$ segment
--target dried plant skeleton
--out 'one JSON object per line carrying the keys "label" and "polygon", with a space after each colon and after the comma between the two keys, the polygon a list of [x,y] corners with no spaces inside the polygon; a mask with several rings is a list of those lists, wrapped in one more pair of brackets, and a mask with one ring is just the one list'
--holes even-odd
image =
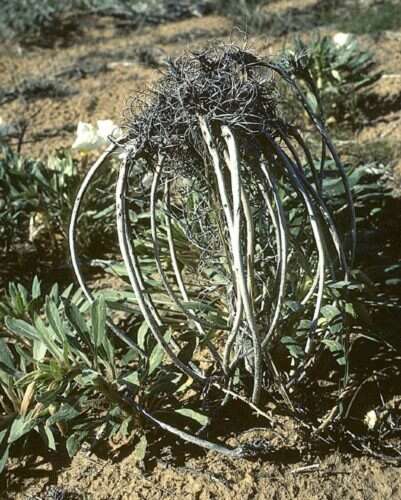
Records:
{"label": "dried plant skeleton", "polygon": [[[154,337],[163,348],[169,360],[202,391],[213,386],[224,405],[231,396],[238,395],[255,409],[268,387],[278,387],[286,400],[317,360],[332,332],[325,322],[320,322],[322,307],[335,301],[329,287],[334,281],[347,281],[355,247],[355,220],[351,196],[344,170],[323,124],[310,108],[296,79],[296,61],[269,62],[233,46],[229,46],[189,55],[170,63],[168,70],[146,102],[128,113],[124,129],[125,137],[109,148],[89,171],[76,200],[70,227],[70,247],[74,270],[88,300],[93,300],[81,273],[75,243],[76,230],[82,198],[95,175],[110,155],[118,150],[124,152],[116,188],[116,209],[118,240],[126,270],[141,313]],[[130,182],[139,178],[135,173],[137,169],[154,177],[146,199],[150,213],[150,234],[149,255],[156,263],[158,276],[169,298],[170,310],[160,309],[152,293],[137,250],[129,213]],[[325,185],[338,180],[343,186],[350,223],[348,249],[331,209]],[[302,117],[287,118],[281,107],[283,88],[291,90]],[[184,263],[176,240],[177,232],[184,234],[200,261]],[[182,319],[182,328],[167,335],[171,310]],[[188,333],[197,340],[190,356],[182,354],[188,351]],[[182,438],[210,448],[197,438],[184,434]],[[132,346],[133,340],[113,327],[122,340]],[[208,370],[201,366],[199,352],[209,359]],[[239,455],[244,451],[224,448],[223,452]],[[166,237],[167,244],[161,243],[160,234]]]}

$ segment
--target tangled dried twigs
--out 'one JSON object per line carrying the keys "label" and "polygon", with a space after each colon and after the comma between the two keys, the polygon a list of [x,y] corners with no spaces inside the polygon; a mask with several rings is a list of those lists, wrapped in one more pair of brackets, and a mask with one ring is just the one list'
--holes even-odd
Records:
{"label": "tangled dried twigs", "polygon": [[[325,181],[339,173],[347,199],[353,238],[355,225],[351,197],[343,167],[321,121],[313,114],[296,79],[297,66],[293,61],[269,62],[238,48],[229,46],[190,55],[171,62],[168,70],[146,102],[131,107],[125,123],[126,139],[109,148],[90,170],[77,196],[70,227],[70,247],[75,273],[88,299],[93,300],[80,271],[75,244],[75,232],[82,198],[92,179],[107,158],[119,148],[124,150],[116,191],[117,226],[120,249],[139,308],[151,331],[173,364],[201,387],[213,387],[220,392],[223,406],[232,395],[240,397],[258,411],[262,391],[275,386],[288,404],[297,384],[317,361],[327,342],[334,342],[330,322],[322,321],[322,307],[333,303],[341,309],[341,300],[330,291],[329,283],[348,280],[354,245],[347,251],[325,192]],[[179,330],[166,337],[167,325],[147,286],[129,226],[128,201],[129,180],[138,164],[153,177],[149,200],[152,254],[162,283],[175,308],[188,322],[184,329],[196,338],[196,347],[189,360],[181,354],[186,344]],[[175,238],[177,227],[201,253],[203,262],[190,268],[198,283],[204,284],[205,293],[193,296],[191,282],[179,261]],[[289,87],[311,122],[305,132],[284,115],[280,105],[282,85]],[[221,278],[208,302],[213,301],[213,293],[225,298],[219,317],[209,313],[205,298],[210,287],[206,280],[205,265]],[[162,427],[196,444],[241,457],[245,450],[229,450],[187,434],[159,421],[142,409],[137,410]],[[209,353],[213,369],[206,373],[196,362],[195,350]],[[315,135],[323,145],[319,159],[310,148]],[[130,346],[139,350],[131,338],[113,327],[116,334]],[[168,249],[162,248],[159,236],[162,224],[167,234]],[[240,394],[251,379],[250,402]],[[287,345],[290,356],[282,356],[283,344]],[[171,263],[172,271],[165,269],[166,258]],[[346,330],[335,338],[346,339]],[[327,170],[328,162],[336,167]]]}

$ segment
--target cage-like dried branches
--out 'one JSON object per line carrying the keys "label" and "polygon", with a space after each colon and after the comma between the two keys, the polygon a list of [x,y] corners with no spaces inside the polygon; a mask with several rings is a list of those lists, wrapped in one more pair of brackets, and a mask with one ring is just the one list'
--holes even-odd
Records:
{"label": "cage-like dried branches", "polygon": [[[293,61],[270,62],[236,47],[229,46],[196,53],[171,62],[160,82],[141,105],[135,99],[127,114],[125,139],[110,147],[89,171],[77,197],[70,228],[70,247],[75,273],[88,299],[93,300],[80,271],[75,244],[75,233],[82,198],[95,174],[112,152],[119,149],[124,151],[116,191],[117,226],[120,249],[139,308],[151,331],[173,364],[202,388],[213,386],[220,392],[222,404],[248,386],[240,381],[252,380],[248,403],[255,409],[264,390],[272,380],[286,399],[319,355],[322,343],[331,333],[319,323],[329,281],[347,280],[354,244],[346,250],[324,189],[326,170],[328,160],[334,165],[343,185],[350,216],[350,235],[354,238],[355,224],[351,197],[344,170],[324,126],[311,110],[296,79],[297,68]],[[151,225],[151,252],[161,281],[175,309],[188,322],[183,330],[193,332],[199,350],[208,351],[213,367],[207,372],[201,369],[194,352],[190,360],[182,354],[184,342],[180,330],[167,337],[164,312],[159,310],[147,285],[130,228],[128,210],[129,182],[138,163],[153,178],[148,200]],[[190,264],[190,273],[181,264],[175,236],[177,228],[187,237],[188,245],[198,248],[201,262]],[[287,118],[282,108],[283,87],[291,92],[293,102],[309,120],[303,131],[294,119]],[[205,305],[215,300],[225,305],[217,319]],[[208,267],[220,276],[220,284],[211,287],[204,270]],[[283,363],[282,349],[284,338],[293,342],[293,350]],[[322,143],[320,159],[312,150],[310,144],[317,139]],[[113,326],[114,331],[133,348],[132,340]],[[168,241],[167,249],[160,244],[161,226]],[[168,272],[165,266],[166,258],[171,267]],[[194,292],[194,278],[198,286]]]}

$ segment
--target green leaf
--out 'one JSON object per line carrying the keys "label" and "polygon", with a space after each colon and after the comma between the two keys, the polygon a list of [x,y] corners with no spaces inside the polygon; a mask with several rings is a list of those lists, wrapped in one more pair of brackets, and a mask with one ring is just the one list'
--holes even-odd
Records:
{"label": "green leaf", "polygon": [[89,339],[89,334],[86,322],[85,321],[77,306],[70,302],[64,300],[64,308],[68,319],[81,339],[88,345],[90,344]]}
{"label": "green leaf", "polygon": [[36,423],[35,419],[31,419],[27,416],[17,416],[13,421],[10,431],[8,442],[10,444],[16,441],[24,435],[28,433],[35,427]]}
{"label": "green leaf", "polygon": [[98,347],[102,344],[105,337],[106,329],[106,314],[107,314],[105,302],[103,295],[99,295],[96,300],[93,304],[91,310],[92,330],[94,342],[94,346]]}
{"label": "green leaf", "polygon": [[310,91],[307,95],[307,100],[309,105],[314,113],[317,113],[318,111],[318,102],[315,95],[311,92]]}
{"label": "green leaf", "polygon": [[342,79],[340,74],[337,70],[333,69],[332,72],[333,77],[339,82],[341,82]]}
{"label": "green leaf", "polygon": [[184,392],[192,385],[194,381],[190,378],[189,377],[180,385],[179,385],[175,392],[179,393]]}
{"label": "green leaf", "polygon": [[44,361],[43,360],[47,351],[47,347],[45,343],[44,343],[40,340],[38,340],[33,342],[33,347],[32,351],[33,359],[38,362]]}
{"label": "green leaf", "polygon": [[329,321],[333,320],[335,318],[341,314],[341,312],[336,306],[330,305],[326,305],[322,307],[321,312],[322,316]]}
{"label": "green leaf", "polygon": [[10,445],[7,445],[2,453],[2,454],[0,457],[0,474],[2,473],[5,467],[8,460],[9,454]]}
{"label": "green leaf", "polygon": [[15,370],[15,366],[12,358],[11,353],[7,345],[1,337],[0,339],[0,361],[9,368],[13,371]]}
{"label": "green leaf", "polygon": [[332,339],[324,339],[323,338],[322,343],[326,345],[333,354],[338,364],[342,366],[346,364],[346,360],[344,354],[344,349],[342,344],[336,340]]}
{"label": "green leaf", "polygon": [[328,284],[329,287],[334,289],[355,290],[361,290],[363,289],[363,285],[358,283],[354,283],[349,281],[340,281],[330,284]]}
{"label": "green leaf", "polygon": [[62,297],[60,298],[69,299],[73,289],[73,284],[71,284],[62,292],[61,296]]}
{"label": "green leaf", "polygon": [[161,363],[164,357],[165,353],[164,349],[158,342],[157,344],[152,351],[152,352],[149,359],[149,367],[148,374],[151,375],[158,367]]}
{"label": "green leaf", "polygon": [[357,313],[356,312],[353,304],[349,303],[348,302],[345,306],[345,310],[347,314],[351,316],[351,317],[355,319],[357,317]]}
{"label": "green leaf", "polygon": [[40,340],[44,342],[48,349],[56,358],[61,359],[63,354],[62,349],[57,346],[53,339],[53,337],[50,331],[43,321],[40,316],[35,316],[34,322],[36,330],[40,336]]}
{"label": "green leaf", "polygon": [[129,427],[132,421],[132,417],[127,417],[123,422],[120,427],[118,431],[118,433],[124,438],[122,439],[127,439],[129,435]]}
{"label": "green leaf", "polygon": [[95,384],[99,377],[99,373],[93,370],[89,369],[84,369],[80,375],[76,378],[76,380],[80,385],[85,386],[90,386]]}
{"label": "green leaf", "polygon": [[40,297],[41,293],[41,285],[39,280],[37,276],[35,276],[33,280],[31,293],[33,301]]}
{"label": "green leaf", "polygon": [[67,403],[63,403],[56,413],[48,418],[46,425],[50,426],[58,422],[65,422],[71,420],[75,418],[79,415],[79,411],[78,411],[73,407]]}
{"label": "green leaf", "polygon": [[212,312],[217,313],[216,308],[211,305],[204,302],[198,301],[188,301],[182,303],[182,307],[187,310],[196,310],[206,312]]}
{"label": "green leaf", "polygon": [[55,439],[52,431],[50,427],[46,425],[42,426],[39,427],[39,432],[46,446],[50,449],[54,451],[56,450],[56,448]]}
{"label": "green leaf", "polygon": [[8,442],[8,438],[7,433],[8,435],[9,428],[6,428],[1,431],[0,432],[0,447],[4,446],[6,442],[7,444]]}
{"label": "green leaf", "polygon": [[342,346],[338,341],[331,339],[323,339],[322,342],[329,347],[330,351],[332,352],[343,351],[343,347]]}
{"label": "green leaf", "polygon": [[140,439],[138,443],[135,447],[133,454],[136,460],[139,461],[143,461],[145,457],[147,448],[147,440],[145,435],[143,435]]}
{"label": "green leaf", "polygon": [[282,337],[281,341],[287,348],[291,356],[295,358],[303,358],[304,356],[304,352],[301,347],[297,344],[295,339],[294,338],[287,336],[283,336],[285,337]]}
{"label": "green leaf", "polygon": [[145,350],[145,346],[146,336],[148,332],[149,328],[149,326],[145,320],[141,325],[138,330],[138,346],[143,350]]}
{"label": "green leaf", "polygon": [[136,371],[131,374],[127,376],[123,377],[123,379],[122,380],[127,383],[137,386],[140,386],[139,375]]}
{"label": "green leaf", "polygon": [[70,435],[67,440],[66,442],[66,446],[69,457],[72,458],[77,452],[80,448],[82,444],[82,443],[88,434],[87,430],[81,432],[76,432]]}
{"label": "green leaf", "polygon": [[[164,349],[158,342],[155,347],[153,349],[151,354],[149,358],[149,365],[148,374],[151,375],[159,366],[162,363],[165,353]],[[170,341],[171,337],[171,331],[169,330],[164,336],[164,338],[167,343]]]}
{"label": "green leaf", "polygon": [[62,343],[66,341],[66,336],[64,330],[64,326],[57,306],[53,301],[49,300],[46,305],[46,312],[49,323],[54,332]]}
{"label": "green leaf", "polygon": [[174,411],[179,414],[194,420],[203,426],[207,425],[209,421],[208,417],[194,410],[187,408],[181,408],[183,409],[178,409]]}
{"label": "green leaf", "polygon": [[101,219],[101,218],[111,214],[115,211],[115,207],[114,204],[96,213],[93,217],[94,220]]}
{"label": "green leaf", "polygon": [[49,294],[49,299],[54,302],[57,303],[59,303],[59,287],[57,283],[55,283],[52,288]]}
{"label": "green leaf", "polygon": [[39,340],[38,334],[36,330],[33,326],[22,320],[17,319],[9,317],[6,317],[5,322],[6,328],[16,335],[21,336],[28,339],[32,341],[35,340]]}
{"label": "green leaf", "polygon": [[115,366],[114,349],[114,348],[111,342],[107,336],[105,336],[103,342],[103,347],[107,357],[108,362],[113,366]]}

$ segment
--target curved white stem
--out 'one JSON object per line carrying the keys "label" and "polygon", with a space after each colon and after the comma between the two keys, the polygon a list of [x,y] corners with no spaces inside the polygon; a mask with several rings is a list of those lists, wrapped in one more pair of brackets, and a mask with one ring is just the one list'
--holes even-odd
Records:
{"label": "curved white stem", "polygon": [[[247,236],[246,240],[247,248],[247,282],[248,292],[253,304],[254,290],[254,247],[255,243],[254,238],[254,230],[251,210],[248,197],[242,185],[241,186],[241,200],[246,223],[246,232]],[[230,363],[231,353],[237,337],[242,318],[243,310],[243,303],[241,295],[237,290],[235,313],[231,332],[226,342],[223,358],[223,365],[225,373],[228,374],[232,372],[232,367],[235,366],[240,353]],[[226,150],[224,152],[224,158],[228,168],[230,169],[231,165],[229,156]]]}
{"label": "curved white stem", "polygon": [[[228,152],[228,159],[230,164],[232,196],[233,200],[233,227],[231,239],[234,265],[234,272],[236,276],[238,289],[241,295],[246,319],[251,333],[254,351],[253,361],[254,363],[254,385],[252,398],[253,402],[258,402],[260,395],[262,372],[262,365],[261,346],[255,314],[254,310],[254,306],[249,293],[245,276],[241,248],[240,233],[241,225],[241,180],[238,147],[234,136],[229,127],[225,126],[221,127],[223,139],[226,143]],[[221,171],[219,163],[214,162],[217,177]]]}
{"label": "curved white stem", "polygon": [[[332,239],[335,248],[340,262],[345,272],[345,279],[348,279],[349,275],[348,265],[341,240],[340,239],[337,229],[331,214],[326,204],[320,194],[318,190],[314,190],[307,181],[303,173],[301,163],[298,155],[294,147],[284,134],[280,133],[281,137],[291,152],[298,170],[299,175],[302,179],[303,183],[309,190],[311,194],[315,199],[324,219],[326,220]],[[314,163],[312,158],[309,151],[303,143],[302,139],[298,137],[298,143],[300,144],[304,151],[310,166]]]}
{"label": "curved white stem", "polygon": [[[83,199],[92,180],[98,171],[109,157],[118,147],[116,144],[112,144],[106,149],[89,170],[81,184],[75,199],[72,210],[68,233],[68,239],[69,249],[73,270],[80,287],[89,303],[93,304],[94,300],[91,292],[87,287],[79,266],[76,245],[76,240],[77,224]],[[109,320],[107,320],[107,325],[120,340],[143,356],[146,354],[135,343],[131,338],[118,328]]]}
{"label": "curved white stem", "polygon": [[318,264],[319,280],[316,301],[312,321],[312,325],[305,349],[306,354],[310,353],[312,346],[312,338],[320,313],[323,300],[325,277],[325,253],[324,236],[320,230],[315,209],[303,184],[299,179],[291,161],[270,135],[266,133],[266,137],[273,148],[276,154],[281,160],[286,167],[287,170],[294,185],[304,200],[310,221],[318,253]]}
{"label": "curved white stem", "polygon": [[190,309],[186,308],[170,285],[165,272],[162,266],[160,255],[160,245],[157,233],[156,218],[156,195],[163,166],[163,158],[160,157],[154,174],[151,188],[150,203],[151,229],[153,249],[157,268],[164,286],[169,296],[183,314],[189,319],[195,321],[195,323],[203,325],[210,328],[214,327],[213,323],[206,320],[202,320],[192,313]]}
{"label": "curved white stem", "polygon": [[136,296],[140,310],[152,333],[156,340],[163,348],[175,365],[184,373],[190,377],[200,382],[205,383],[206,379],[203,375],[190,368],[179,359],[172,350],[160,331],[159,326],[149,311],[140,286],[138,278],[139,273],[136,261],[130,258],[129,243],[127,240],[127,220],[126,193],[128,173],[128,168],[127,159],[124,159],[121,166],[117,183],[116,190],[117,227],[119,244],[130,282]]}
{"label": "curved white stem", "polygon": [[[262,342],[262,348],[268,345],[273,336],[279,319],[282,306],[284,300],[286,283],[287,267],[288,242],[287,233],[287,227],[285,215],[281,200],[277,190],[276,182],[272,173],[267,169],[265,165],[261,164],[261,170],[265,177],[272,192],[277,211],[278,247],[280,254],[279,262],[280,268],[280,275],[279,290],[274,313],[268,332]],[[270,201],[266,195],[266,203],[270,206]],[[270,209],[271,212],[272,207]]]}
{"label": "curved white stem", "polygon": [[237,290],[241,295],[248,326],[252,335],[254,351],[254,383],[252,400],[255,404],[259,400],[261,387],[262,367],[262,362],[260,342],[257,331],[256,321],[253,311],[253,306],[250,300],[243,268],[240,241],[241,185],[239,170],[238,154],[236,142],[230,131],[227,127],[222,128],[223,136],[227,144],[229,157],[231,165],[231,182],[233,202],[233,213],[231,213],[230,206],[224,180],[223,172],[221,168],[219,155],[213,143],[213,140],[209,128],[203,117],[199,117],[200,126],[204,140],[211,155],[216,177],[220,196],[229,230],[233,257],[233,269],[235,277]]}
{"label": "curved white stem", "polygon": [[323,140],[330,152],[341,178],[343,184],[347,199],[348,208],[350,213],[352,245],[351,251],[350,266],[352,266],[355,257],[356,245],[356,222],[355,209],[352,195],[346,173],[332,142],[325,129],[323,124],[313,111],[310,106],[302,90],[296,80],[289,75],[284,69],[276,64],[268,63],[265,66],[276,72],[288,83],[293,91],[299,99],[301,103]]}
{"label": "curved white stem", "polygon": [[72,210],[68,234],[69,251],[74,272],[78,282],[85,296],[90,303],[94,301],[93,297],[86,285],[79,267],[76,246],[76,238],[77,224],[82,201],[91,182],[97,172],[110,155],[117,149],[117,145],[113,144],[106,149],[89,170],[81,184],[75,199]]}

